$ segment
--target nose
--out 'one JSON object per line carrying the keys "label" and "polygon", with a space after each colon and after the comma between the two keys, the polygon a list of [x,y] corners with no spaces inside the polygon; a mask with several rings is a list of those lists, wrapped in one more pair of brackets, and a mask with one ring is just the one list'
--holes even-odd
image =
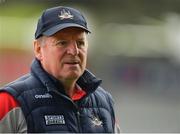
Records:
{"label": "nose", "polygon": [[68,45],[67,50],[67,54],[73,55],[74,56],[79,54],[79,51],[76,41],[70,41],[72,42]]}

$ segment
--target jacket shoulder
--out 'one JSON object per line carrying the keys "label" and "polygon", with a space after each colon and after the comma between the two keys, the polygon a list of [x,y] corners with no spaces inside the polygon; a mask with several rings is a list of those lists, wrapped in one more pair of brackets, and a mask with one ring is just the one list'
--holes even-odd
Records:
{"label": "jacket shoulder", "polygon": [[0,88],[0,92],[7,92],[9,93],[16,98],[17,98],[23,93],[27,91],[32,89],[31,87],[35,85],[37,86],[37,79],[29,73],[19,78],[12,82],[7,84],[4,86]]}
{"label": "jacket shoulder", "polygon": [[95,92],[96,97],[100,98],[105,101],[106,99],[107,103],[108,103],[113,106],[114,105],[114,101],[112,95],[101,87],[98,87],[96,91]]}

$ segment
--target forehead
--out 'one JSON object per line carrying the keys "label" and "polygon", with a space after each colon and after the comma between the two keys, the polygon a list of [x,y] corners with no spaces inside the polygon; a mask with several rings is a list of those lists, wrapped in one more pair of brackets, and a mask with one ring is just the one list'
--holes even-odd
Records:
{"label": "forehead", "polygon": [[70,28],[66,28],[62,30],[61,30],[53,35],[52,36],[52,37],[59,38],[73,38],[71,37],[76,38],[85,38],[86,34],[85,30],[81,29],[82,28],[71,27]]}

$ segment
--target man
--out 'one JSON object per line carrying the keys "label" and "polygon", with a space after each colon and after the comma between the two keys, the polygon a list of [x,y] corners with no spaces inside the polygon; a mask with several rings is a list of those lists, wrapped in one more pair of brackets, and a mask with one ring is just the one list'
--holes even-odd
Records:
{"label": "man", "polygon": [[35,58],[32,64],[30,73],[8,84],[1,89],[0,96],[0,132],[14,132],[18,133],[25,132],[53,132],[76,133],[102,133],[107,132],[111,133],[115,132],[116,127],[114,110],[113,107],[113,103],[111,95],[105,91],[99,86],[102,81],[98,79],[86,69],[87,51],[88,47],[87,34],[90,33],[85,19],[80,12],[75,9],[67,7],[54,7],[44,11],[38,22],[35,35],[34,48]]}

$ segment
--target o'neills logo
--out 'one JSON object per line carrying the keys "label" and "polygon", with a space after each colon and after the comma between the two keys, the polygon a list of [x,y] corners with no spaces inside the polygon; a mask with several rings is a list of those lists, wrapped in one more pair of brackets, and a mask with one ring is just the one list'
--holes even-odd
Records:
{"label": "o'neills logo", "polygon": [[35,95],[35,98],[38,99],[39,99],[52,98],[52,95],[48,93],[41,95]]}

